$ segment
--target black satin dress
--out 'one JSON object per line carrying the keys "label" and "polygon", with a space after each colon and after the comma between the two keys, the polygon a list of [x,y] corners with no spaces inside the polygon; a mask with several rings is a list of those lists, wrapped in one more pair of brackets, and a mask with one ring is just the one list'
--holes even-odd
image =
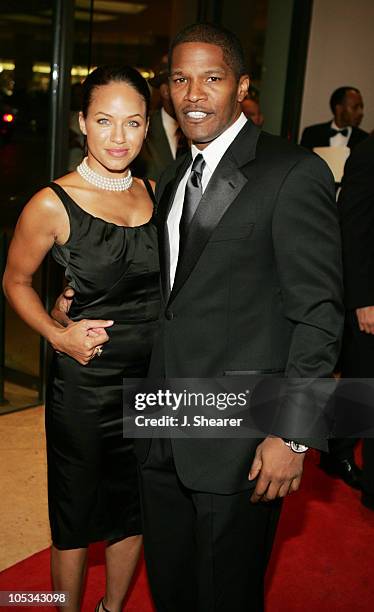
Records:
{"label": "black satin dress", "polygon": [[[94,217],[79,207],[59,185],[52,183],[51,187],[63,202],[70,219],[70,236],[64,246],[55,245],[52,252],[55,259],[64,267],[67,280],[76,292],[69,316],[75,321],[85,318],[114,320],[114,325],[107,330],[110,339],[103,347],[102,355],[94,357],[86,367],[64,354],[55,354],[46,406],[46,419],[49,511],[53,544],[60,549],[85,547],[91,542],[102,540],[114,540],[141,533],[136,461],[132,441],[123,436],[122,411],[122,379],[128,377],[146,377],[159,308],[159,271],[156,228],[153,217],[148,223],[134,228],[119,226]],[[146,181],[147,189],[153,200],[152,190]]]}

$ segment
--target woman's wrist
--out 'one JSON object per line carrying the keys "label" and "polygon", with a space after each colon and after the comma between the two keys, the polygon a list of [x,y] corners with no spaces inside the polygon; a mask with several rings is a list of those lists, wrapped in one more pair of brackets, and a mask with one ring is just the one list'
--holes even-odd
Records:
{"label": "woman's wrist", "polygon": [[54,320],[53,321],[45,337],[54,350],[63,351],[63,347],[61,341],[64,334],[65,328]]}

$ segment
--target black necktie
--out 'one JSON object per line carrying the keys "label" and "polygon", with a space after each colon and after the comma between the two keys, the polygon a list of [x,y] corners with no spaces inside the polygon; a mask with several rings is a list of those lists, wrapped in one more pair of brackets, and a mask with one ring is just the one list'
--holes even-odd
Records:
{"label": "black necktie", "polygon": [[185,191],[182,213],[179,228],[180,232],[179,257],[184,249],[189,226],[198,206],[202,196],[202,176],[205,165],[205,162],[202,154],[198,154],[195,158],[191,168],[191,172],[188,178]]}
{"label": "black necktie", "polygon": [[335,136],[338,134],[340,134],[346,137],[348,136],[348,128],[340,129],[342,130],[337,130],[333,128],[330,128],[329,135],[330,138]]}

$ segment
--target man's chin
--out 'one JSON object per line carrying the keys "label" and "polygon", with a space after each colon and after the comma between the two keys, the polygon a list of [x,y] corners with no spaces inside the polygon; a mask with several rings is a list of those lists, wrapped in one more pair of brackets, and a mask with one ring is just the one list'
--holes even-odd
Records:
{"label": "man's chin", "polygon": [[181,128],[187,139],[188,139],[194,142],[196,141],[200,141],[204,142],[204,141],[206,137],[206,132],[202,130],[198,129],[191,128],[191,126],[181,126]]}
{"label": "man's chin", "polygon": [[216,133],[208,132],[204,130],[188,129],[183,127],[182,130],[185,134],[186,138],[196,145],[206,146],[215,139],[219,135]]}

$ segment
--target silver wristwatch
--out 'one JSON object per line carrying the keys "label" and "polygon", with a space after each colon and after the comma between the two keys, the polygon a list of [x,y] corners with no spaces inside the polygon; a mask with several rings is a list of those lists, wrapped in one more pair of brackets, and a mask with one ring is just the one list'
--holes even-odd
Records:
{"label": "silver wristwatch", "polygon": [[284,442],[293,452],[298,453],[304,453],[310,448],[307,446],[299,443],[292,440],[284,439],[283,440]]}

